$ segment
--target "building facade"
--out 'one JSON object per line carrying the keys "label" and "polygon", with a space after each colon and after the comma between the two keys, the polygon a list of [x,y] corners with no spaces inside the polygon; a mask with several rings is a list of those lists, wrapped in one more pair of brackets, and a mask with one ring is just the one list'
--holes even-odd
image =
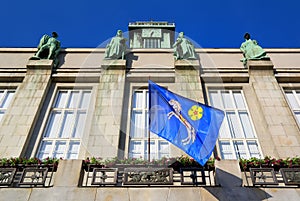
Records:
{"label": "building facade", "polygon": [[[42,198],[46,200],[181,200],[296,200],[300,199],[299,180],[299,168],[294,174],[298,183],[291,185],[253,185],[248,183],[247,174],[242,171],[239,165],[239,158],[263,158],[267,156],[278,158],[298,157],[300,152],[299,110],[300,112],[300,49],[265,49],[270,59],[250,61],[245,65],[240,61],[243,56],[239,49],[210,49],[196,48],[198,60],[174,60],[172,46],[175,39],[175,24],[164,22],[137,22],[129,24],[129,48],[126,52],[125,59],[114,60],[104,59],[105,48],[90,49],[86,48],[70,48],[62,49],[59,55],[59,65],[54,69],[52,60],[29,60],[37,50],[33,48],[0,48],[0,158],[20,157],[55,158],[62,158],[48,188],[40,188],[30,185],[24,188],[0,185],[0,200],[34,201]],[[82,176],[82,161],[88,157],[115,158],[134,158],[147,159],[149,152],[148,146],[150,144],[150,160],[184,155],[184,152],[158,136],[151,134],[149,144],[148,133],[148,83],[149,79],[170,90],[185,97],[225,110],[225,116],[213,156],[221,158],[216,164],[216,169],[213,175],[215,183],[209,186],[169,186],[165,187],[141,186],[92,186],[86,187],[79,184]],[[274,173],[268,170],[265,174]]]}

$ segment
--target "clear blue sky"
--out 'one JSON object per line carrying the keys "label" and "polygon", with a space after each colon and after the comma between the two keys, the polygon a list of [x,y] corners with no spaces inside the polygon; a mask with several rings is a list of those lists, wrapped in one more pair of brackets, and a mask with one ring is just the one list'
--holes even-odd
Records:
{"label": "clear blue sky", "polygon": [[1,10],[0,14],[1,20],[0,47],[36,47],[40,38],[43,34],[51,34],[52,31],[56,31],[59,35],[62,47],[96,47],[111,37],[115,35],[117,30],[120,29],[126,32],[128,28],[128,23],[138,21],[166,21],[175,23],[177,32],[183,31],[185,35],[193,40],[202,47],[207,48],[237,48],[244,41],[243,36],[245,32],[249,32],[252,38],[257,40],[263,48],[300,48],[300,0],[254,0],[250,1],[238,0],[187,0],[183,1],[173,0],[128,0],[124,1],[116,0],[59,0],[48,1],[34,0],[3,0],[1,3]]}

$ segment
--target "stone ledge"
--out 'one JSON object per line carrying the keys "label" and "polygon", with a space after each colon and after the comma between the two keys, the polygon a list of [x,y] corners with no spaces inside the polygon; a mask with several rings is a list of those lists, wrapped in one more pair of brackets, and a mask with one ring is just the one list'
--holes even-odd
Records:
{"label": "stone ledge", "polygon": [[174,63],[175,68],[178,69],[189,69],[193,68],[195,69],[199,69],[200,65],[199,61],[197,60],[176,60]]}
{"label": "stone ledge", "polygon": [[249,70],[273,70],[274,65],[273,64],[271,60],[269,59],[265,59],[263,60],[248,60],[246,66]]}
{"label": "stone ledge", "polygon": [[125,69],[126,67],[126,60],[102,60],[101,68],[104,69],[110,69],[108,70],[119,69],[117,70],[121,69]]}
{"label": "stone ledge", "polygon": [[27,64],[27,69],[44,69],[51,70],[53,66],[53,60],[45,59],[41,59],[39,60],[29,60]]}

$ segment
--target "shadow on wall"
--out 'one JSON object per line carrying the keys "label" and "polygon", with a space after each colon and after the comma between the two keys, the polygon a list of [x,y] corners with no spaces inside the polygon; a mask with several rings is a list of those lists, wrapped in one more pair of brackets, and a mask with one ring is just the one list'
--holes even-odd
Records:
{"label": "shadow on wall", "polygon": [[60,68],[65,62],[65,59],[66,53],[60,53],[58,56],[58,61],[59,61],[57,66],[56,67],[56,68]]}
{"label": "shadow on wall", "polygon": [[216,171],[217,178],[217,182],[222,187],[205,187],[206,190],[218,200],[223,201],[243,200],[246,201],[259,201],[268,199],[272,197],[272,196],[263,190],[259,188],[255,188],[243,187],[242,184],[242,179],[222,170],[217,168]]}

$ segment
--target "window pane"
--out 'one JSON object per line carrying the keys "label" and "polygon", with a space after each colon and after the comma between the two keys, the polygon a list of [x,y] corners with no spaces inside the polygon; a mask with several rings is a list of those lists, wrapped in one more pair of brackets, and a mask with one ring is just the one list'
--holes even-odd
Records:
{"label": "window pane", "polygon": [[66,103],[67,97],[67,91],[59,91],[57,96],[56,99],[54,106],[56,108],[64,108]]}
{"label": "window pane", "polygon": [[75,126],[73,134],[73,136],[71,137],[76,138],[80,138],[82,135],[84,131],[85,124],[85,120],[86,114],[85,112],[78,112],[77,120]]}
{"label": "window pane", "polygon": [[51,156],[52,144],[52,142],[48,141],[43,141],[39,151],[38,154],[38,158],[43,159]]}
{"label": "window pane", "polygon": [[169,157],[169,143],[165,141],[159,141],[159,145],[158,149],[159,157],[157,158]]}
{"label": "window pane", "polygon": [[233,94],[235,103],[237,108],[241,109],[245,108],[244,100],[240,91],[234,91]]}
{"label": "window pane", "polygon": [[67,155],[67,159],[77,159],[78,157],[79,150],[80,144],[80,142],[70,142],[68,154]]}
{"label": "window pane", "polygon": [[3,106],[1,107],[6,108],[9,106],[9,105],[12,99],[15,92],[13,91],[8,91],[6,95],[3,100],[2,104]]}
{"label": "window pane", "polygon": [[[155,141],[150,141],[150,160],[157,159],[156,154],[157,156],[157,151],[158,151],[156,147]],[[148,157],[148,141],[144,141],[144,150],[145,156],[144,154],[144,159],[148,159],[149,155]]]}
{"label": "window pane", "polygon": [[298,122],[299,124],[300,122],[300,111],[295,111],[295,115]]}
{"label": "window pane", "polygon": [[146,109],[149,109],[149,92],[147,90],[146,95]]}
{"label": "window pane", "polygon": [[140,141],[131,141],[130,144],[129,157],[132,158],[139,158],[143,157],[143,149],[142,142]]}
{"label": "window pane", "polygon": [[228,122],[226,118],[225,117],[221,125],[219,133],[219,137],[220,139],[223,138],[231,138],[231,135],[230,130],[228,126]]}
{"label": "window pane", "polygon": [[64,154],[66,150],[66,142],[64,141],[65,142],[59,141],[57,141],[55,145],[55,147],[53,155],[54,158],[63,158],[64,156]]}
{"label": "window pane", "polygon": [[299,108],[299,106],[295,97],[293,93],[291,92],[293,91],[287,91],[289,92],[285,92],[288,100],[292,108],[292,109]]}
{"label": "window pane", "polygon": [[62,123],[62,130],[60,134],[59,133],[59,138],[68,138],[72,136],[72,134],[75,118],[74,112],[65,112],[64,117]]}
{"label": "window pane", "polygon": [[224,105],[226,109],[230,108],[234,108],[234,106],[232,102],[231,96],[229,91],[223,91],[221,92]]}
{"label": "window pane", "polygon": [[82,100],[80,105],[79,108],[85,108],[87,109],[89,105],[91,94],[91,92],[89,91],[84,91],[82,94]]}
{"label": "window pane", "polygon": [[235,114],[234,112],[229,112],[227,113],[226,114],[226,115],[229,125],[231,132],[233,138],[243,138],[244,136],[242,132],[238,123],[238,119]]}
{"label": "window pane", "polygon": [[212,105],[217,108],[222,109],[223,107],[222,100],[220,96],[217,91],[214,91],[210,92],[210,97]]}
{"label": "window pane", "polygon": [[259,151],[257,142],[253,140],[254,141],[248,141],[247,143],[249,150],[250,154],[250,158],[253,157],[260,158],[261,156],[260,152]]}
{"label": "window pane", "polygon": [[129,136],[136,138],[141,138],[145,137],[144,128],[144,124],[142,112],[138,111],[133,111],[132,117],[131,128],[131,135]]}
{"label": "window pane", "polygon": [[231,146],[229,141],[220,141],[219,144],[220,151],[221,153],[221,157],[224,159],[235,159],[235,157],[232,152]]}
{"label": "window pane", "polygon": [[246,138],[255,138],[252,128],[249,117],[247,112],[239,112],[240,117],[242,124],[242,125],[245,135]]}
{"label": "window pane", "polygon": [[244,145],[243,141],[234,141],[234,145],[236,156],[239,158],[247,158],[247,154],[245,149],[245,145]]}
{"label": "window pane", "polygon": [[133,108],[143,108],[143,91],[138,91],[134,92],[134,101]]}
{"label": "window pane", "polygon": [[71,91],[70,99],[69,99],[67,108],[78,108],[78,106],[80,99],[80,95],[79,91]]}
{"label": "window pane", "polygon": [[55,138],[58,132],[60,126],[61,112],[55,111],[50,114],[50,118],[49,118],[45,132],[44,137],[53,138]]}

